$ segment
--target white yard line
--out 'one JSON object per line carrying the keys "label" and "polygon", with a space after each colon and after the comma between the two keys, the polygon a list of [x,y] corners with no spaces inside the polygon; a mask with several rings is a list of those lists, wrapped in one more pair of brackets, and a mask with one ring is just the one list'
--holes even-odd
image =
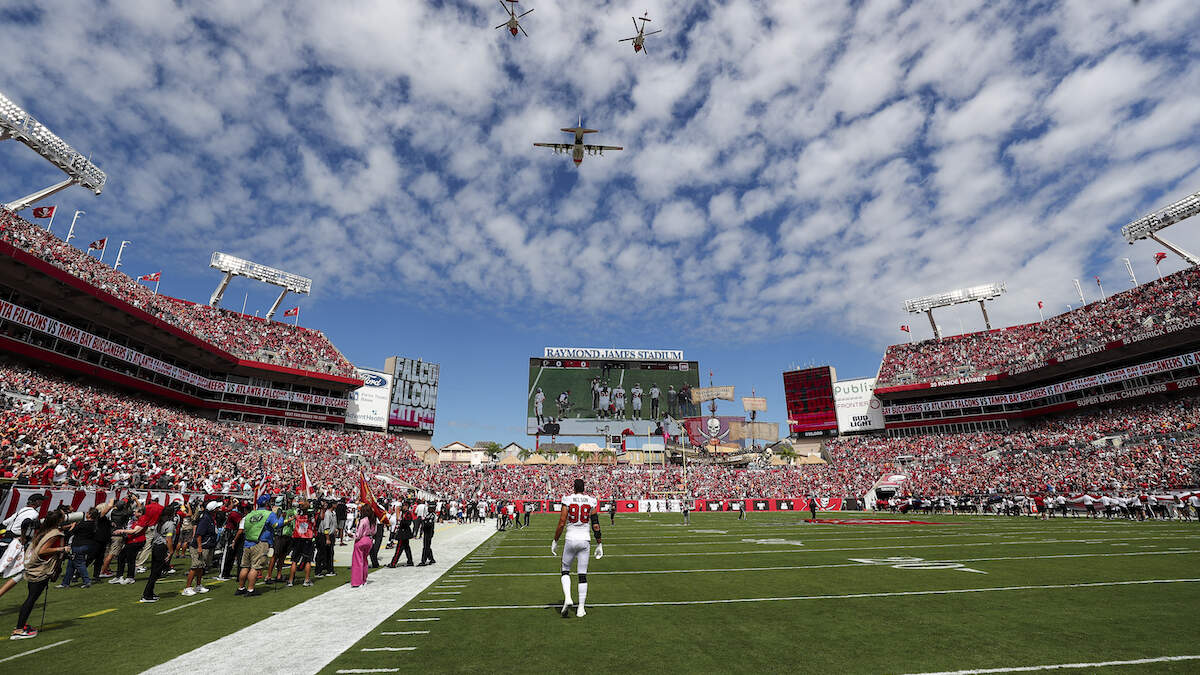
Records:
{"label": "white yard line", "polygon": [[[1182,578],[1063,584],[1011,586],[936,590],[867,593],[832,595],[791,596],[682,601],[660,601],[605,603],[589,603],[590,607],[680,606],[818,600],[876,598],[997,592],[1032,590],[1051,590],[1136,585],[1187,583],[1200,582],[1200,578]],[[538,604],[532,605],[452,606],[433,608],[415,608],[408,610],[413,612],[434,611],[451,611],[533,609],[543,610],[557,605]]]}
{"label": "white yard line", "polygon": [[168,661],[147,671],[155,675],[193,675],[197,662],[214,672],[245,672],[246,664],[241,655],[252,652],[260,645],[277,642],[278,636],[304,634],[306,638],[289,645],[287,663],[268,660],[255,665],[255,672],[285,675],[316,674],[440,578],[446,570],[478,547],[495,533],[494,528],[482,525],[446,528],[433,540],[440,564],[419,568],[371,571],[366,588],[353,589],[344,583],[344,576],[337,579],[340,585],[293,607]]}
{"label": "white yard line", "polygon": [[539,368],[538,373],[532,385],[531,386],[527,396],[527,401],[532,398],[533,393],[536,389],[537,385],[540,380],[540,377],[544,370],[544,366]]}
{"label": "white yard line", "polygon": [[1070,663],[1032,666],[1008,667],[932,672],[916,674],[914,675],[980,675],[994,673],[1024,672],[1048,670],[1096,668],[1104,667],[1138,665],[1156,663],[1200,660],[1200,655],[1185,655],[1181,656],[1167,656],[1127,660],[1080,663]]}
{"label": "white yard line", "polygon": [[72,639],[66,639],[61,641],[46,645],[0,659],[0,663],[6,662],[29,655],[57,647],[72,641]]}
{"label": "white yard line", "polygon": [[[609,576],[665,574],[760,572],[869,566],[875,566],[875,563],[831,563],[825,564],[754,567],[647,570],[591,571],[593,576]],[[1050,555],[962,558],[925,561],[931,563],[956,563],[1002,561],[1036,560],[1066,558],[1108,557],[1158,555],[1200,554],[1200,549],[1186,550],[1072,554],[1054,554]],[[489,577],[505,577],[560,576],[560,572],[529,572],[527,573],[491,573],[479,575]]]}
{"label": "white yard line", "polygon": [[429,634],[431,631],[425,630],[423,631],[386,631],[379,633],[382,635],[394,636],[395,635],[416,635]]}
{"label": "white yard line", "polygon": [[340,669],[335,671],[336,673],[341,674],[389,673],[394,672],[398,672],[400,668],[369,668],[367,669]]}
{"label": "white yard line", "polygon": [[395,621],[400,622],[418,622],[439,621],[441,617],[429,617],[425,618],[405,618],[395,619]]}
{"label": "white yard line", "polygon": [[168,609],[157,613],[158,615],[162,615],[170,613],[211,600],[213,598],[203,598],[203,599],[194,601]]}
{"label": "white yard line", "polygon": [[[1200,534],[1181,537],[1122,537],[1099,539],[1094,538],[1080,539],[1058,539],[1011,541],[998,541],[944,544],[888,545],[862,547],[773,549],[769,550],[743,549],[731,551],[681,552],[646,553],[606,553],[606,557],[669,557],[724,556],[787,553],[798,553],[884,550],[901,549],[921,549],[961,547],[1019,545],[1037,545],[1067,543],[1084,544],[1106,544],[1119,541],[1129,541],[1192,538],[1200,538]],[[519,555],[515,556],[490,556],[490,559],[504,560],[545,558],[545,555]]]}
{"label": "white yard line", "polygon": [[405,651],[411,651],[416,649],[416,647],[375,647],[371,648],[361,648],[360,652],[382,652]]}

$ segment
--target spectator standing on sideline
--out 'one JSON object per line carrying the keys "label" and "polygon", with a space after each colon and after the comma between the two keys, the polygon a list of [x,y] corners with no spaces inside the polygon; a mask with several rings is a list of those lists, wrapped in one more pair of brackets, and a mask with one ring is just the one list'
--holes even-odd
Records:
{"label": "spectator standing on sideline", "polygon": [[314,556],[314,541],[316,534],[316,527],[313,516],[306,501],[301,501],[295,517],[292,538],[292,560],[288,583],[289,588],[293,585],[297,566],[301,566],[306,574],[303,584],[306,588],[313,585],[311,579]]}
{"label": "spectator standing on sideline", "polygon": [[317,576],[335,576],[333,558],[335,540],[337,535],[337,524],[336,513],[333,507],[326,506],[322,518],[318,533],[319,541],[323,543],[320,551],[317,567]]}
{"label": "spectator standing on sideline", "polygon": [[338,545],[345,545],[344,539],[348,514],[346,500],[343,498],[337,502],[335,508]]}
{"label": "spectator standing on sideline", "polygon": [[212,564],[214,552],[217,545],[217,536],[213,513],[220,504],[216,501],[209,501],[200,511],[200,516],[196,523],[192,540],[188,543],[191,559],[190,567],[182,595],[189,596],[199,593],[206,593],[210,590],[203,585],[203,575],[206,569]]}
{"label": "spectator standing on sideline", "polygon": [[435,563],[431,546],[432,539],[434,534],[434,527],[435,515],[425,506],[425,515],[420,518],[420,527],[423,540],[422,559],[418,566],[425,566]]}
{"label": "spectator standing on sideline", "polygon": [[161,510],[159,519],[146,535],[147,543],[151,550],[150,559],[150,573],[141,598],[138,602],[147,603],[155,602],[160,598],[155,593],[155,585],[157,581],[163,574],[169,561],[176,529],[175,520],[175,511],[176,505],[172,504]]}
{"label": "spectator standing on sideline", "polygon": [[377,524],[374,512],[372,508],[367,507],[362,509],[362,515],[355,530],[351,570],[351,588],[359,588],[366,583],[368,574],[368,556],[372,547],[377,528]]}
{"label": "spectator standing on sideline", "polygon": [[395,509],[394,527],[396,528],[398,543],[389,567],[395,568],[403,552],[407,557],[407,561],[404,566],[414,566],[410,542],[413,535],[412,508],[405,502]]}
{"label": "spectator standing on sideline", "polygon": [[231,500],[225,513],[225,521],[222,529],[225,540],[222,558],[221,573],[217,580],[226,581],[234,579],[233,572],[240,560],[243,538],[243,532],[241,528],[242,515],[238,504]]}
{"label": "spectator standing on sideline", "polygon": [[266,495],[261,495],[257,501],[257,508],[246,515],[241,522],[241,528],[244,540],[236,595],[256,597],[262,594],[254,589],[257,579],[266,567],[268,552],[273,542],[273,529],[282,525],[283,519],[277,514],[266,508],[270,498]]}
{"label": "spectator standing on sideline", "polygon": [[24,639],[36,637],[38,632],[30,627],[27,622],[38,599],[58,573],[58,564],[63,554],[69,550],[64,541],[64,534],[61,527],[65,516],[59,509],[50,512],[42,522],[38,532],[34,535],[26,556],[24,573],[27,584],[27,597],[19,609],[16,629],[12,633],[11,639]]}

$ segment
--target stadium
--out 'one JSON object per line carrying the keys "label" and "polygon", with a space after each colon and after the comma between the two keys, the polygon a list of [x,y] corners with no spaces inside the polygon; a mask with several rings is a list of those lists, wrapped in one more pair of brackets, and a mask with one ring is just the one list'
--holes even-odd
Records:
{"label": "stadium", "polygon": [[[106,237],[90,243],[53,225],[59,201],[79,192],[101,201],[110,176],[58,134],[84,145],[86,135],[48,126],[0,92],[0,138],[60,181],[0,206],[0,613],[13,624],[12,639],[0,644],[0,665],[39,672],[278,672],[282,673],[531,672],[577,667],[606,672],[805,672],[990,673],[1050,670],[1196,672],[1200,501],[1200,260],[1165,238],[1200,222],[1200,192],[1136,218],[1110,238],[1163,247],[1184,266],[1126,288],[1094,299],[1032,322],[992,321],[987,309],[1010,291],[1001,282],[890,302],[929,320],[930,337],[891,343],[894,327],[875,316],[870,378],[838,379],[839,362],[798,366],[732,340],[685,351],[673,340],[645,349],[547,346],[512,360],[523,390],[498,404],[507,424],[492,441],[448,442],[455,421],[474,415],[457,392],[493,388],[476,354],[444,350],[432,362],[405,348],[354,359],[342,339],[348,321],[363,333],[379,331],[374,314],[335,318],[308,328],[284,299],[325,292],[289,254],[285,270],[220,251],[240,242],[214,240],[210,267],[222,276],[210,297],[160,294],[159,275],[127,275]],[[774,373],[782,394],[736,396],[712,370],[728,350],[749,354]],[[276,298],[264,316],[233,310],[223,295],[235,279]],[[978,304],[985,328],[949,335],[935,317]],[[502,329],[467,327],[491,340]]]}

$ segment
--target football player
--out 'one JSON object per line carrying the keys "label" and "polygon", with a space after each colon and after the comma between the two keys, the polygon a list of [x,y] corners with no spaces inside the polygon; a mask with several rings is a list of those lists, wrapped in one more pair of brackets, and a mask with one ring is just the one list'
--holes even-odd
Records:
{"label": "football player", "polygon": [[600,526],[597,511],[597,498],[584,494],[584,480],[574,479],[574,493],[563,497],[561,501],[561,514],[551,546],[551,555],[557,555],[557,546],[562,533],[566,529],[566,538],[561,561],[562,568],[561,579],[564,598],[561,614],[566,619],[571,604],[570,565],[575,561],[578,577],[578,601],[577,617],[586,616],[585,604],[587,593],[587,572],[590,553],[590,538],[593,533],[597,543],[596,551],[598,560],[603,557]]}
{"label": "football player", "polygon": [[632,398],[633,419],[641,419],[642,400],[643,391],[639,383],[635,383],[634,387],[630,391]]}
{"label": "football player", "polygon": [[539,426],[544,423],[543,410],[545,395],[541,388],[537,388],[534,398],[534,403],[536,419],[537,423]]}
{"label": "football player", "polygon": [[625,420],[625,404],[626,392],[622,385],[618,384],[612,391],[615,417],[621,420]]}

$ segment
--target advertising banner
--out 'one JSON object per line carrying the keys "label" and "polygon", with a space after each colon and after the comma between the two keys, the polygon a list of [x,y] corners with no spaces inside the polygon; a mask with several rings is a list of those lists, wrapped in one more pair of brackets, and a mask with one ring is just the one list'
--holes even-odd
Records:
{"label": "advertising banner", "polygon": [[241,395],[278,401],[303,403],[341,409],[347,406],[347,399],[211,379],[108,340],[7,301],[0,300],[0,319],[7,320],[59,339],[164,376],[211,392]]}
{"label": "advertising banner", "polygon": [[833,387],[834,396],[837,412],[838,429],[840,433],[880,430],[885,428],[882,405],[879,399],[874,396],[875,378],[862,378],[836,382]]}
{"label": "advertising banner", "polygon": [[392,357],[387,360],[393,377],[392,392],[388,422],[390,427],[405,430],[420,430],[432,433],[434,428],[440,368],[438,364],[424,362],[419,359]]}
{"label": "advertising banner", "polygon": [[392,376],[387,373],[366,369],[356,368],[356,378],[363,380],[364,385],[351,393],[346,410],[345,423],[386,430],[389,419],[388,415],[391,392]]}

